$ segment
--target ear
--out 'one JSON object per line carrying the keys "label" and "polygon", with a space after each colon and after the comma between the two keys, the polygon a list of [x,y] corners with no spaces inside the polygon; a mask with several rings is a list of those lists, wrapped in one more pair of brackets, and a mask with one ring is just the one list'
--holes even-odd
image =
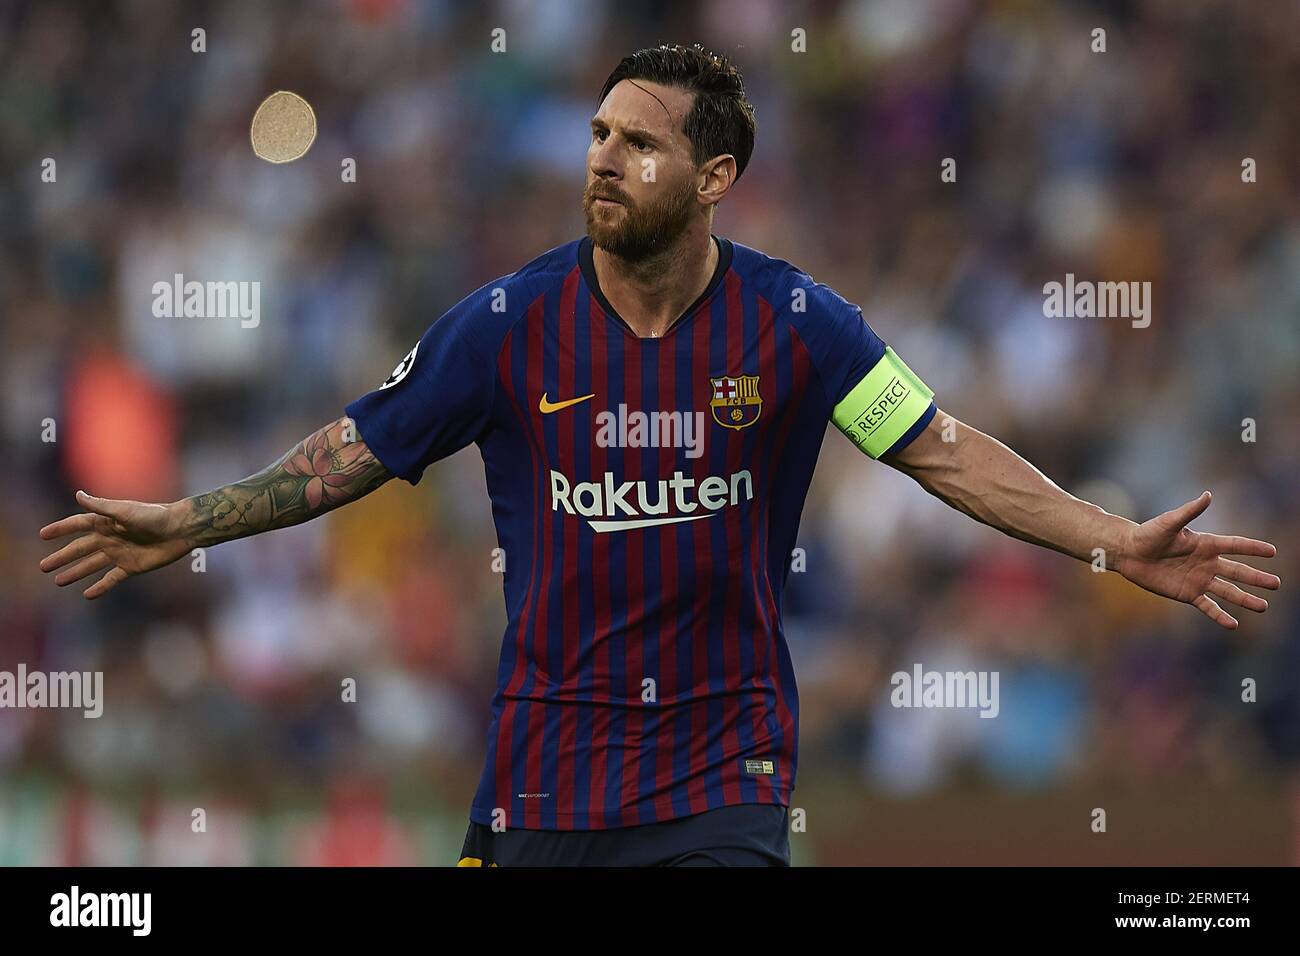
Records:
{"label": "ear", "polygon": [[716,205],[727,193],[737,177],[737,167],[735,159],[731,154],[722,154],[706,162],[701,168],[701,181],[696,194],[698,201],[705,205]]}

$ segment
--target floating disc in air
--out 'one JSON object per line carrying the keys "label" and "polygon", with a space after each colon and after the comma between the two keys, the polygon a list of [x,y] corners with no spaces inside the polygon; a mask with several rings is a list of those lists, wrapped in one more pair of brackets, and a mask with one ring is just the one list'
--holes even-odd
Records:
{"label": "floating disc in air", "polygon": [[253,116],[250,133],[253,150],[257,156],[271,163],[284,163],[294,161],[306,153],[315,139],[317,128],[316,117],[310,105],[301,97],[289,91],[277,91],[263,101]]}

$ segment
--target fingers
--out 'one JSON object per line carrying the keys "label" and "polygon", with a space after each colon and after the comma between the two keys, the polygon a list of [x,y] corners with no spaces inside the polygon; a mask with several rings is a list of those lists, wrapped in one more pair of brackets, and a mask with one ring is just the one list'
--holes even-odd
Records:
{"label": "fingers", "polygon": [[1168,512],[1161,516],[1168,524],[1176,528],[1184,527],[1203,513],[1209,506],[1211,499],[1210,491],[1204,491],[1198,498],[1188,502],[1181,506]]}
{"label": "fingers", "polygon": [[1204,593],[1191,602],[1193,606],[1204,613],[1214,622],[1228,629],[1237,629],[1238,621],[1230,615],[1223,611],[1216,602]]}
{"label": "fingers", "polygon": [[1232,535],[1211,534],[1206,536],[1210,542],[1220,554],[1236,554],[1270,558],[1276,556],[1277,550],[1275,546],[1265,541]]}
{"label": "fingers", "polygon": [[79,504],[90,509],[100,515],[116,519],[124,517],[131,503],[126,501],[100,498],[90,495],[83,491],[78,491],[75,496]]}
{"label": "fingers", "polygon": [[84,597],[91,600],[101,597],[128,577],[128,573],[119,567],[114,567],[82,593]]}
{"label": "fingers", "polygon": [[1222,578],[1251,586],[1277,590],[1280,586],[1280,578],[1276,575],[1262,571],[1240,562],[1220,557],[1218,576]]}
{"label": "fingers", "polygon": [[46,526],[40,530],[40,538],[47,540],[73,533],[83,533],[94,529],[100,516],[112,518],[119,518],[125,515],[130,502],[99,498],[89,495],[83,491],[77,491],[76,500],[84,507],[91,509],[91,513],[83,513],[67,517]]}
{"label": "fingers", "polygon": [[42,571],[47,573],[64,566],[75,560],[100,550],[103,546],[105,540],[100,534],[90,533],[77,538],[60,549],[41,560],[39,566]]}
{"label": "fingers", "polygon": [[100,551],[83,559],[55,576],[54,580],[57,585],[62,587],[72,583],[112,565],[113,561],[109,556]]}
{"label": "fingers", "polygon": [[1209,592],[1246,609],[1261,613],[1269,608],[1266,600],[1243,590],[1236,585],[1216,577],[1210,583],[1208,587]]}
{"label": "fingers", "polygon": [[40,529],[39,535],[44,541],[64,536],[71,533],[83,533],[94,530],[96,521],[99,516],[93,513],[83,513],[63,518]]}

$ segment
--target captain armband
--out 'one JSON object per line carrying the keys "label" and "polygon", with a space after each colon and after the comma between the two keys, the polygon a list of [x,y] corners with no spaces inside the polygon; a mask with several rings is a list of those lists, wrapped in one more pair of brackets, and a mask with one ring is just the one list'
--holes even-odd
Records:
{"label": "captain armband", "polygon": [[871,370],[834,409],[831,418],[836,427],[873,460],[888,451],[927,411],[934,393],[899,357],[892,348],[886,347],[885,353]]}

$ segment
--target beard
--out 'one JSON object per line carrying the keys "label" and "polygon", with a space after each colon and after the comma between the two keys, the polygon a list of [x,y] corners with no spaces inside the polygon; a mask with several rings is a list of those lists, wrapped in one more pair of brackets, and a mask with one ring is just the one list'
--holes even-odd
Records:
{"label": "beard", "polygon": [[[694,211],[694,186],[689,181],[652,202],[640,207],[621,189],[612,183],[593,181],[584,190],[583,201],[588,235],[595,246],[612,255],[631,261],[643,260],[665,250],[684,232]],[[621,210],[607,207],[598,208],[593,204],[596,198],[614,199],[622,204]]]}

